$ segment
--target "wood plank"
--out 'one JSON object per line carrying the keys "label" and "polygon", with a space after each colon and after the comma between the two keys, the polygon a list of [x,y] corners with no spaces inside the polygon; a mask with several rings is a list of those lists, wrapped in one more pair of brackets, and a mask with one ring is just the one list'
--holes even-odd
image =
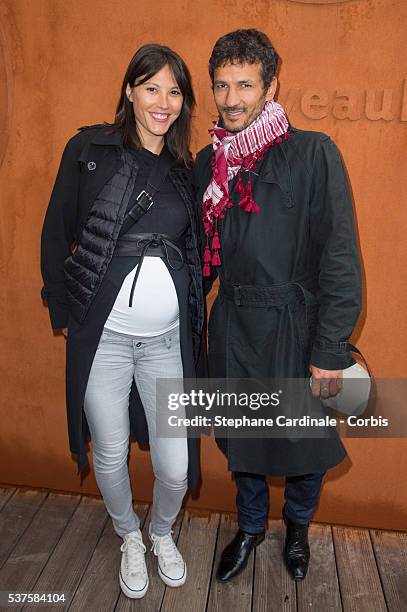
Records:
{"label": "wood plank", "polygon": [[[90,561],[82,577],[81,581],[69,608],[70,612],[79,612],[84,610],[95,611],[102,611],[114,610],[117,601],[120,593],[119,574],[121,555],[120,547],[123,541],[114,530],[110,517],[107,521],[101,537],[97,544]],[[134,509],[139,517],[141,529],[143,527],[149,507],[146,503],[134,504]]]}
{"label": "wood plank", "polygon": [[66,495],[50,493],[34,517],[29,527],[23,534],[0,571],[0,590],[4,590],[28,592],[35,583],[53,551],[80,500],[80,495]]}
{"label": "wood plank", "polygon": [[243,572],[230,581],[225,583],[221,583],[216,580],[215,575],[222,552],[226,546],[233,538],[238,528],[235,518],[230,515],[222,515],[218,536],[215,558],[215,562],[211,579],[210,593],[209,597],[207,610],[211,612],[222,612],[238,610],[241,612],[251,612],[254,559],[254,554],[250,555],[247,566]]}
{"label": "wood plank", "polygon": [[388,612],[381,585],[380,579],[368,530],[333,526],[333,535],[341,597],[344,612],[352,611],[363,612]]}
{"label": "wood plank", "polygon": [[[155,612],[160,610],[161,605],[165,592],[166,586],[158,575],[157,566],[157,559],[151,551],[151,544],[148,535],[148,529],[151,519],[151,507],[142,531],[144,542],[147,548],[146,558],[146,562],[149,579],[149,587],[147,593],[142,599],[134,600],[127,597],[121,592],[115,611],[116,612],[126,612],[137,609],[137,612]],[[184,513],[182,508],[173,527],[173,539],[177,543],[179,535]]]}
{"label": "wood plank", "polygon": [[274,520],[269,522],[265,541],[255,549],[255,564],[253,598],[253,612],[296,612],[296,592],[295,583],[289,575],[286,569],[283,559],[282,554],[285,536],[285,528],[282,520],[276,521]]}
{"label": "wood plank", "polygon": [[21,536],[25,531],[43,502],[47,496],[47,492],[39,490],[25,489],[17,489],[5,505],[0,514],[0,568],[4,564]]}
{"label": "wood plank", "polygon": [[[108,517],[102,500],[83,496],[80,502],[43,571],[32,590],[36,592],[57,592],[65,594],[65,609],[67,609],[91,557],[102,532]],[[34,612],[48,612],[52,610],[61,611],[61,603],[42,605],[33,603],[22,608]]]}
{"label": "wood plank", "polygon": [[399,612],[402,610],[407,610],[407,532],[393,532],[377,530],[370,530],[370,533],[380,575],[389,612]]}
{"label": "wood plank", "polygon": [[184,557],[187,567],[187,580],[181,588],[166,588],[165,594],[161,608],[161,612],[176,612],[205,611],[208,597],[219,523],[219,514],[199,516],[185,512],[178,544],[179,549]]}
{"label": "wood plank", "polygon": [[17,488],[13,487],[1,486],[0,489],[0,512],[2,509],[11,497],[15,492]]}
{"label": "wood plank", "polygon": [[335,612],[342,612],[342,606],[336,567],[333,541],[331,527],[327,525],[311,524],[309,530],[309,537],[311,556],[307,575],[304,581],[297,582],[297,600],[298,612],[306,612],[311,609]]}

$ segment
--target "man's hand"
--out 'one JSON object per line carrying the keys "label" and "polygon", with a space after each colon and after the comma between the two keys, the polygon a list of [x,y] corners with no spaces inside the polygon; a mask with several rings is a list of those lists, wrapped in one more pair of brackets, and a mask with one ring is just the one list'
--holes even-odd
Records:
{"label": "man's hand", "polygon": [[312,383],[311,390],[314,397],[328,398],[336,395],[342,387],[343,370],[324,370],[310,364],[310,369],[312,377]]}
{"label": "man's hand", "polygon": [[65,337],[66,339],[68,335],[68,328],[62,328],[62,332]]}

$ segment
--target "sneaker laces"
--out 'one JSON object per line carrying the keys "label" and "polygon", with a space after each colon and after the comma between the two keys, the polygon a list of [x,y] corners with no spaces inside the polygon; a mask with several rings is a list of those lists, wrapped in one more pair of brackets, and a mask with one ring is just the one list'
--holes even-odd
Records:
{"label": "sneaker laces", "polygon": [[125,557],[127,568],[129,575],[135,575],[140,573],[144,573],[144,567],[145,563],[144,558],[144,554],[146,551],[146,547],[139,536],[133,533],[131,533],[124,538],[124,541],[120,548],[121,551],[127,553]]}
{"label": "sneaker laces", "polygon": [[164,566],[168,566],[170,564],[174,564],[183,567],[184,565],[184,561],[174,542],[172,538],[173,531],[171,529],[170,533],[164,536],[157,536],[154,534],[152,534],[153,543],[151,549],[155,555],[160,555],[160,560]]}

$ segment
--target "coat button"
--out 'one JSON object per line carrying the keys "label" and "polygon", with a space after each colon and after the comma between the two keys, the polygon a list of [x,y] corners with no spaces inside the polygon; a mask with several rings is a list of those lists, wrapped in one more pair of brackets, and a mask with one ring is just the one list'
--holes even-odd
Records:
{"label": "coat button", "polygon": [[140,347],[142,344],[143,343],[140,342],[136,343],[136,347]]}
{"label": "coat button", "polygon": [[89,171],[94,171],[96,168],[96,163],[94,161],[90,161],[89,163],[88,161],[87,167]]}

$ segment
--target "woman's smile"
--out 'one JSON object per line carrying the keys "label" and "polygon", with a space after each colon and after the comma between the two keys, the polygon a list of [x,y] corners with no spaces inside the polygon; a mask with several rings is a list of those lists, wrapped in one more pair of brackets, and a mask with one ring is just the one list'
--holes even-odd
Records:
{"label": "woman's smile", "polygon": [[170,116],[171,115],[167,113],[167,114],[155,112],[150,112],[150,114],[154,121],[155,121],[158,123],[163,124],[167,123],[168,120]]}

